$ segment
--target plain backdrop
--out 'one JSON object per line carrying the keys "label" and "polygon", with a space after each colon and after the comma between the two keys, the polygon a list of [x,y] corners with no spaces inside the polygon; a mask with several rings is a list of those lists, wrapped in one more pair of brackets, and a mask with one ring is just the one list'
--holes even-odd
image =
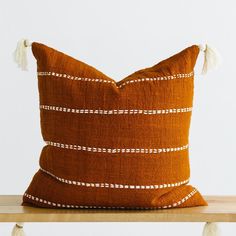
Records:
{"label": "plain backdrop", "polygon": [[[38,161],[40,152],[44,144],[40,133],[39,104],[36,71],[36,63],[29,48],[28,56],[29,66],[28,72],[23,72],[17,68],[12,59],[12,54],[19,39],[24,38],[44,43],[92,65],[117,81],[137,70],[154,65],[159,61],[193,44],[199,44],[207,42],[217,48],[222,58],[222,64],[219,69],[211,72],[205,76],[200,75],[202,60],[200,55],[196,68],[195,85],[194,108],[192,117],[190,141],[191,183],[199,189],[202,194],[221,195],[236,195],[236,188],[235,184],[236,176],[236,149],[235,145],[236,117],[236,80],[235,75],[236,31],[235,27],[236,17],[236,2],[227,0],[180,0],[176,1],[166,0],[76,0],[56,1],[42,0],[38,1],[30,0],[0,0],[0,66],[1,70],[0,93],[0,194],[23,194],[39,166]],[[83,223],[69,224],[35,224],[25,225],[28,235],[123,235],[187,235],[196,236],[201,234],[203,224],[198,223],[192,224],[174,223],[138,224],[108,223],[98,224]],[[223,235],[235,235],[236,227],[232,224],[222,224]],[[10,231],[13,224],[0,224],[0,236],[10,235]]]}

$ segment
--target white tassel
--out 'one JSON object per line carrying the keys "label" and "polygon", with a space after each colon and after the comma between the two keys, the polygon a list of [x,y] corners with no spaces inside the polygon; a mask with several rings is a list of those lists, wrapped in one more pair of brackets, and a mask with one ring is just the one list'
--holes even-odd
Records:
{"label": "white tassel", "polygon": [[23,226],[25,224],[21,223],[16,223],[12,231],[12,236],[25,236],[25,231],[24,233]]}
{"label": "white tassel", "polygon": [[204,52],[204,62],[202,70],[202,74],[204,75],[205,74],[210,70],[215,68],[218,67],[221,61],[220,56],[216,49],[214,49],[210,46],[207,43],[205,46],[201,45],[199,45],[199,49]]}
{"label": "white tassel", "polygon": [[220,236],[221,232],[220,234],[220,230],[217,223],[211,222],[207,222],[204,227],[202,236]]}
{"label": "white tassel", "polygon": [[27,47],[31,46],[31,44],[28,39],[23,39],[19,41],[18,40],[17,46],[14,52],[14,60],[22,70],[27,70]]}

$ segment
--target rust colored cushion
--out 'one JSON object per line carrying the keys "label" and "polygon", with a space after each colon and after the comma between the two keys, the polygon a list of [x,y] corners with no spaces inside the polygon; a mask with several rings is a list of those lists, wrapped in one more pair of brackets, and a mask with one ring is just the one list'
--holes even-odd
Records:
{"label": "rust colored cushion", "polygon": [[31,205],[50,208],[105,208],[154,209],[197,206],[207,204],[200,194],[195,188],[188,184],[190,176],[189,159],[189,130],[193,100],[194,72],[194,66],[199,53],[199,47],[194,45],[167,59],[151,67],[140,70],[117,82],[91,66],[42,44],[34,42],[31,47],[37,62],[42,136],[46,144],[41,153],[40,160],[40,168],[34,177],[23,198],[23,205]]}

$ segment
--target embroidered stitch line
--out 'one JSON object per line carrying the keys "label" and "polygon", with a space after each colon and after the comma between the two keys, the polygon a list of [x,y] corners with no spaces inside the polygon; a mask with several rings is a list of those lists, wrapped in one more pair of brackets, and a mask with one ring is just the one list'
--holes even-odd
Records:
{"label": "embroidered stitch line", "polygon": [[139,153],[154,154],[158,154],[164,152],[172,152],[181,151],[187,149],[188,149],[188,144],[184,145],[180,147],[164,148],[155,148],[151,149],[143,148],[109,148],[91,147],[83,146],[71,144],[66,144],[55,142],[49,141],[45,141],[47,145],[48,145],[60,148],[75,150],[80,151],[94,152],[109,153]]}
{"label": "embroidered stitch line", "polygon": [[76,185],[86,187],[106,188],[125,189],[159,189],[173,187],[180,186],[185,184],[189,182],[189,179],[182,181],[174,183],[163,184],[157,185],[130,185],[124,184],[106,183],[93,183],[83,182],[65,179],[57,176],[46,170],[42,168],[40,168],[41,171],[47,174],[61,182],[72,185]]}
{"label": "embroidered stitch line", "polygon": [[165,109],[148,110],[132,109],[131,110],[125,109],[104,110],[100,109],[94,109],[96,110],[90,109],[81,109],[69,108],[57,106],[44,105],[40,105],[40,109],[52,111],[56,111],[72,113],[85,114],[92,114],[107,115],[111,115],[130,114],[128,115],[134,114],[153,115],[164,114],[183,113],[190,112],[192,111],[192,107],[181,108]]}
{"label": "embroidered stitch line", "polygon": [[193,71],[189,73],[181,73],[173,75],[163,76],[156,77],[150,78],[144,78],[129,80],[124,82],[119,85],[114,81],[112,80],[103,79],[93,78],[80,77],[66,74],[65,73],[61,73],[46,71],[48,72],[37,72],[38,76],[42,77],[43,76],[50,76],[66,78],[71,80],[84,81],[94,82],[105,83],[111,83],[115,85],[119,88],[123,87],[128,84],[133,83],[135,83],[147,81],[156,81],[171,80],[176,79],[189,78],[193,77],[194,73]]}
{"label": "embroidered stitch line", "polygon": [[34,196],[27,193],[24,194],[24,196],[36,202],[38,202],[49,205],[50,206],[62,208],[68,208],[87,209],[138,209],[142,210],[155,209],[159,209],[174,208],[181,205],[182,204],[192,197],[198,192],[196,191],[198,190],[194,189],[190,193],[180,200],[179,201],[172,204],[156,207],[127,207],[119,206],[121,207],[107,206],[93,206],[77,205],[73,205],[67,204],[57,203],[50,201]]}

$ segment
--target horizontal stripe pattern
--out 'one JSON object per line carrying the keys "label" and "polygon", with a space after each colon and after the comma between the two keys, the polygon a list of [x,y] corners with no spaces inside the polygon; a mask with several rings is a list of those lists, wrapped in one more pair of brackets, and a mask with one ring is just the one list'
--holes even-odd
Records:
{"label": "horizontal stripe pattern", "polygon": [[106,79],[90,78],[81,77],[70,75],[65,73],[61,73],[48,71],[39,71],[41,72],[37,72],[37,73],[39,77],[48,76],[59,77],[68,79],[72,80],[81,81],[93,82],[104,83],[110,83],[115,85],[119,88],[123,87],[128,84],[135,83],[143,82],[148,81],[162,81],[187,78],[192,78],[194,74],[194,72],[193,71],[189,73],[181,73],[173,75],[161,76],[158,77],[144,78],[129,80],[125,81],[118,85],[117,84],[115,81]]}
{"label": "horizontal stripe pattern", "polygon": [[86,187],[105,188],[124,189],[136,189],[134,190],[141,189],[139,190],[146,189],[160,189],[174,187],[180,186],[188,183],[189,181],[189,179],[182,181],[174,183],[167,183],[156,185],[130,185],[126,184],[108,183],[93,183],[83,182],[72,180],[68,180],[57,176],[46,170],[42,168],[40,168],[41,171],[47,174],[61,182],[65,183],[66,184],[81,186]]}
{"label": "horizontal stripe pattern", "polygon": [[177,113],[183,113],[190,112],[192,111],[192,107],[181,108],[163,109],[146,110],[136,109],[130,109],[132,110],[126,109],[116,109],[112,110],[94,109],[96,110],[90,109],[81,109],[62,107],[58,106],[44,105],[40,105],[40,109],[44,110],[55,111],[71,113],[84,114],[89,114],[108,115],[121,115],[126,114],[131,115],[135,114],[152,115],[168,114]]}
{"label": "horizontal stripe pattern", "polygon": [[65,149],[69,149],[79,151],[95,152],[106,153],[138,153],[153,154],[157,154],[169,152],[174,152],[181,151],[187,149],[188,149],[188,144],[179,147],[161,148],[150,148],[152,149],[146,148],[111,148],[91,147],[83,146],[72,144],[67,144],[49,141],[45,141],[47,145]]}
{"label": "horizontal stripe pattern", "polygon": [[69,208],[74,209],[72,208],[79,209],[135,209],[140,210],[159,209],[164,209],[173,208],[177,207],[181,205],[196,194],[198,190],[194,189],[191,192],[181,199],[180,200],[168,205],[165,205],[157,207],[127,207],[121,206],[117,207],[113,206],[94,206],[76,205],[66,204],[58,203],[46,200],[39,197],[37,197],[27,193],[27,191],[24,195],[25,197],[35,202],[42,203],[40,204],[45,204],[49,206],[63,208]]}

